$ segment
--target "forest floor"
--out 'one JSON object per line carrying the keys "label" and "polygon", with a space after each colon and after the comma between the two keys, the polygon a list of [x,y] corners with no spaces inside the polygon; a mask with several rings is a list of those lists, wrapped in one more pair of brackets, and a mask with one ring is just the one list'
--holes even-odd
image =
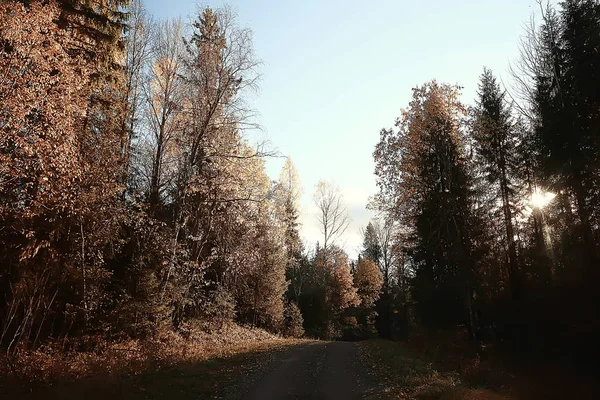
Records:
{"label": "forest floor", "polygon": [[221,388],[228,387],[230,382],[245,381],[247,376],[253,376],[287,349],[310,341],[305,339],[281,338],[260,329],[243,327],[235,324],[227,324],[215,330],[193,328],[185,329],[181,333],[167,332],[152,340],[115,340],[108,342],[96,337],[50,343],[35,351],[24,352],[12,357],[0,356],[0,399],[105,399],[111,397],[117,399],[203,399],[218,398]]}
{"label": "forest floor", "polygon": [[75,379],[64,379],[42,383],[0,379],[0,398],[39,399],[167,399],[172,400],[195,399],[236,399],[249,400],[290,399],[422,399],[426,400],[549,399],[598,399],[597,393],[577,382],[564,379],[543,377],[521,371],[519,376],[502,371],[464,370],[460,372],[446,367],[403,343],[380,340],[371,340],[360,342],[333,342],[274,338],[259,341],[204,358],[175,363],[158,368],[149,368],[133,373],[105,373],[89,375]]}
{"label": "forest floor", "polygon": [[366,369],[364,373],[370,383],[365,399],[480,400],[557,400],[572,399],[585,400],[600,399],[600,385],[594,379],[573,374],[557,365],[511,360],[506,357],[495,355],[484,361],[472,357],[452,355],[449,350],[445,354],[427,355],[403,342],[395,342],[383,340],[372,340],[359,343],[359,354],[360,362]]}

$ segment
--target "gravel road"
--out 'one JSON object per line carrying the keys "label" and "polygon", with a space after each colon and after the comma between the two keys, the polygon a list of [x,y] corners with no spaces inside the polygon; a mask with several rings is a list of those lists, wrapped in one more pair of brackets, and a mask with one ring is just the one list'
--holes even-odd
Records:
{"label": "gravel road", "polygon": [[236,397],[245,400],[296,399],[351,400],[360,398],[355,364],[357,351],[356,344],[345,342],[315,342],[293,348],[274,361],[242,389],[242,394],[238,389]]}

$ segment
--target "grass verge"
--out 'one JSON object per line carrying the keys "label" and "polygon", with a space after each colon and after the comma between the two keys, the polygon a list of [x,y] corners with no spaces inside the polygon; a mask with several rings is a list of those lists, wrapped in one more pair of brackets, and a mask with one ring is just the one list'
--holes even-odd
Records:
{"label": "grass verge", "polygon": [[371,388],[366,394],[366,399],[404,399],[443,400],[486,400],[509,399],[484,388],[472,388],[465,384],[457,372],[441,369],[432,360],[410,348],[404,343],[394,342],[383,340],[371,340],[359,343],[359,360],[366,370],[364,376],[366,381],[365,385]]}
{"label": "grass verge", "polygon": [[24,353],[10,360],[5,358],[0,360],[0,398],[43,399],[104,399],[108,398],[147,399],[167,398],[171,400],[220,398],[220,393],[231,383],[248,377],[287,348],[305,342],[305,340],[280,338],[261,330],[242,327],[232,324],[214,332],[192,331],[184,335],[171,333],[152,341],[123,340],[119,342],[99,343],[90,351],[63,351],[51,346],[34,352]]}
{"label": "grass verge", "polygon": [[451,346],[442,339],[429,341],[433,346],[415,348],[414,344],[410,344],[380,340],[362,342],[359,346],[359,356],[365,366],[368,385],[372,387],[368,399],[480,400],[492,399],[555,400],[574,399],[600,399],[600,384],[592,378],[574,374],[559,365],[528,362],[524,360],[509,359],[497,353],[488,354],[483,361],[478,355],[469,355],[469,350],[464,348],[457,339]]}

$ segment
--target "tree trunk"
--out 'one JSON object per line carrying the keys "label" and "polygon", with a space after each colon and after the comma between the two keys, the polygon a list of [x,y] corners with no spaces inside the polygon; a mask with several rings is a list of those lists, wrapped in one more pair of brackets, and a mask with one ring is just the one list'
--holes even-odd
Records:
{"label": "tree trunk", "polygon": [[519,269],[518,264],[516,246],[514,236],[514,228],[512,220],[512,212],[510,208],[509,196],[509,192],[505,169],[501,168],[502,175],[500,181],[502,200],[503,206],[502,204],[507,239],[508,251],[508,267],[510,287],[511,293],[513,300],[517,300],[520,296],[520,286],[518,274]]}
{"label": "tree trunk", "polygon": [[586,191],[582,183],[583,178],[580,170],[575,168],[571,185],[576,197],[578,216],[580,220],[582,229],[582,237],[589,264],[586,267],[591,270],[596,264],[596,254],[593,233],[591,228],[590,215],[586,198]]}

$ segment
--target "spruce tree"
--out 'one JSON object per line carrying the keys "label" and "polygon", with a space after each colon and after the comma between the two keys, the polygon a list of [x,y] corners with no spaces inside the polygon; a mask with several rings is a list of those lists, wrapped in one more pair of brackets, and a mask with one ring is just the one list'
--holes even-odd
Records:
{"label": "spruce tree", "polygon": [[363,250],[361,254],[362,256],[371,260],[378,264],[382,255],[382,250],[377,237],[377,233],[374,226],[372,222],[369,222],[364,232],[363,237]]}
{"label": "spruce tree", "polygon": [[598,74],[600,70],[600,41],[598,37],[599,7],[596,1],[570,0],[562,3],[563,10],[559,13],[551,9],[547,10],[540,32],[540,42],[536,50],[541,66],[535,78],[536,83],[534,105],[537,118],[535,132],[541,148],[541,166],[546,185],[557,193],[563,188],[568,188],[574,197],[579,221],[579,232],[586,257],[585,264],[590,267],[596,264],[597,256],[593,227],[592,189],[596,184],[595,168],[599,146],[599,135],[597,106],[599,98],[597,89]]}
{"label": "spruce tree", "polygon": [[510,110],[505,103],[505,96],[492,73],[489,69],[485,69],[480,79],[477,104],[475,111],[473,129],[473,135],[477,148],[477,152],[483,166],[485,178],[491,184],[497,187],[497,192],[500,199],[504,223],[507,252],[508,273],[511,293],[515,299],[519,297],[519,289],[517,247],[515,241],[515,230],[513,220],[512,199],[514,192],[511,176],[516,139],[510,115]]}

